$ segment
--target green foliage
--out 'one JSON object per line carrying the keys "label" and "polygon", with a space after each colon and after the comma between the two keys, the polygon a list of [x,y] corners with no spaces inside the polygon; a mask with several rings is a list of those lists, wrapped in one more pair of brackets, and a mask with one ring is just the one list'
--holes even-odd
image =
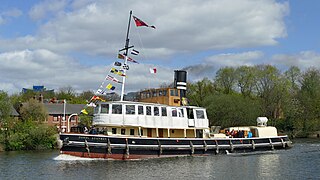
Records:
{"label": "green foliage", "polygon": [[23,150],[44,149],[51,148],[55,145],[56,141],[55,134],[57,133],[55,127],[49,127],[44,124],[40,123],[45,120],[48,116],[46,111],[43,105],[36,100],[32,98],[28,100],[20,110],[21,116],[23,120],[18,119],[11,116],[11,106],[10,99],[18,106],[24,98],[22,96],[14,95],[9,99],[6,93],[0,92],[0,105],[1,119],[0,142],[5,150]]}
{"label": "green foliage", "polygon": [[72,101],[75,97],[76,95],[75,91],[72,87],[68,86],[67,87],[63,87],[59,89],[58,93],[56,93],[56,98],[59,100],[65,100],[63,99],[70,101]]}
{"label": "green foliage", "polygon": [[215,92],[213,83],[209,80],[210,79],[205,78],[204,79],[193,84],[192,83],[188,83],[187,86],[187,96],[192,105],[203,106],[203,103],[206,97]]}
{"label": "green foliage", "polygon": [[86,110],[88,113],[88,115],[84,114],[80,114],[79,118],[80,120],[79,126],[80,124],[80,126],[84,126],[88,127],[92,126],[92,120],[93,108],[91,107],[87,107]]}
{"label": "green foliage", "polygon": [[6,150],[27,150],[46,149],[53,148],[56,143],[56,139],[55,134],[57,133],[55,128],[54,127],[46,126],[48,125],[38,123],[31,120],[26,120],[28,121],[16,121],[13,125],[9,130],[8,143],[5,147]]}
{"label": "green foliage", "polygon": [[222,68],[217,71],[215,79],[215,83],[219,89],[221,89],[223,93],[228,94],[232,93],[234,89],[236,82],[236,70],[232,67],[224,67],[226,68]]}
{"label": "green foliage", "polygon": [[238,86],[239,86],[241,94],[246,97],[251,97],[253,93],[255,85],[255,77],[257,72],[255,68],[250,66],[242,66],[238,68],[237,67],[235,74],[236,72]]}
{"label": "green foliage", "polygon": [[297,99],[299,100],[303,112],[303,116],[301,118],[302,122],[301,125],[303,133],[312,131],[319,130],[319,124],[316,122],[319,122],[320,116],[320,71],[316,69],[309,69],[302,75],[301,84],[301,88],[299,92],[298,91]]}
{"label": "green foliage", "polygon": [[6,92],[0,91],[0,125],[5,123],[9,120],[11,112],[11,104],[8,96]]}
{"label": "green foliage", "polygon": [[37,100],[33,99],[29,99],[20,109],[20,113],[21,117],[24,121],[31,120],[40,122],[45,121],[48,116],[47,110],[45,108],[43,104],[38,102]]}
{"label": "green foliage", "polygon": [[248,125],[256,125],[256,118],[261,115],[260,109],[257,104],[257,101],[244,97],[240,95],[232,94],[222,94],[218,95],[211,95],[207,97],[204,103],[207,109],[208,117],[210,121],[210,125],[221,125],[222,127]]}
{"label": "green foliage", "polygon": [[276,67],[269,65],[259,65],[255,66],[243,66],[236,68],[225,67],[220,69],[214,78],[214,83],[207,78],[197,82],[188,84],[188,89],[187,96],[190,101],[191,105],[196,105],[206,107],[211,125],[222,125],[223,127],[241,125],[252,125],[256,124],[255,119],[259,116],[265,116],[269,118],[269,124],[277,126],[279,130],[290,132],[294,136],[307,136],[310,132],[320,130],[320,70],[312,68],[302,73],[298,67],[291,67],[282,74]]}

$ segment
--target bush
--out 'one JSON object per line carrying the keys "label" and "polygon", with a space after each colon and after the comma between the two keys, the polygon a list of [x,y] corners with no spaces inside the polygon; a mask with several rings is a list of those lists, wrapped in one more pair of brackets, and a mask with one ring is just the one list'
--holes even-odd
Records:
{"label": "bush", "polygon": [[15,124],[12,129],[9,130],[8,140],[8,144],[6,144],[5,149],[6,150],[28,150],[47,149],[54,148],[56,141],[55,134],[57,133],[54,127],[52,127],[29,120],[25,121],[20,121]]}

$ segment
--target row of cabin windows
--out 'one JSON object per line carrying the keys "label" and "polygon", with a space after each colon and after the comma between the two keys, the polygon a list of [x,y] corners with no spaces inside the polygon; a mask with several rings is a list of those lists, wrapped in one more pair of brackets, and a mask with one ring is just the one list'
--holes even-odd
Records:
{"label": "row of cabin windows", "polygon": [[[165,107],[153,107],[153,115],[156,116],[160,116],[160,112],[161,112],[161,116],[167,116],[167,108]],[[138,115],[146,115],[151,116],[152,114],[152,106],[146,106],[145,110],[147,111],[144,114],[144,110],[143,106],[139,105],[138,106]],[[136,114],[136,110],[135,106],[137,105],[125,105],[125,110],[126,108],[125,114],[130,115],[134,115]],[[180,109],[173,108],[172,107],[171,112],[172,117],[184,117],[184,111]],[[122,105],[120,104],[112,104],[112,114],[122,114]],[[101,104],[101,108],[100,113],[109,113],[109,104]],[[205,118],[203,110],[196,110],[196,115],[197,119],[203,119]],[[189,117],[187,118],[193,119],[193,117]]]}
{"label": "row of cabin windows", "polygon": [[[156,91],[152,91],[142,92],[141,94],[141,98],[143,99],[152,97],[167,96],[167,90],[158,90]],[[179,96],[178,91],[177,89],[170,89],[170,96]]]}
{"label": "row of cabin windows", "polygon": [[165,96],[167,95],[167,90],[160,90],[156,91],[152,91],[142,92],[141,94],[141,98],[143,99],[152,97]]}
{"label": "row of cabin windows", "polygon": [[[117,128],[112,128],[112,134],[117,134]],[[126,134],[126,129],[121,129],[121,133],[119,134],[124,135]],[[130,129],[130,135],[135,135],[135,130],[134,129]],[[143,136],[143,132],[142,128],[140,132],[141,136]]]}

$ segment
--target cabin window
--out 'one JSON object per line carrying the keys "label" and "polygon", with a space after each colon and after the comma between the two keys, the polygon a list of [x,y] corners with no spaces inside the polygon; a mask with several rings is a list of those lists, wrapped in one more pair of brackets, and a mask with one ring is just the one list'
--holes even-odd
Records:
{"label": "cabin window", "polygon": [[163,96],[166,96],[167,95],[167,91],[165,90],[163,90]]}
{"label": "cabin window", "polygon": [[180,117],[184,117],[184,113],[183,109],[179,109],[179,115]]}
{"label": "cabin window", "polygon": [[162,96],[162,90],[159,90],[159,96]]}
{"label": "cabin window", "polygon": [[125,135],[126,133],[126,129],[121,129],[121,135]]}
{"label": "cabin window", "polygon": [[157,92],[155,91],[153,91],[153,97],[157,97]]}
{"label": "cabin window", "polygon": [[140,92],[140,97],[141,99],[145,99],[145,93],[143,91],[141,94]]}
{"label": "cabin window", "polygon": [[163,116],[167,116],[167,111],[166,107],[161,107],[162,115]]}
{"label": "cabin window", "polygon": [[143,135],[143,129],[141,129],[140,134],[142,137]]}
{"label": "cabin window", "polygon": [[99,112],[99,106],[100,108],[99,103],[94,109],[94,114],[98,114]]}
{"label": "cabin window", "polygon": [[126,105],[126,114],[133,114],[134,116],[135,112],[135,105]]}
{"label": "cabin window", "polygon": [[117,128],[112,128],[112,134],[117,134]]}
{"label": "cabin window", "polygon": [[101,104],[101,113],[107,113],[108,115],[109,111],[109,104]]}
{"label": "cabin window", "polygon": [[204,115],[204,111],[202,110],[196,110],[196,115],[197,119],[204,119],[205,118]]}
{"label": "cabin window", "polygon": [[112,114],[122,114],[122,105],[120,104],[113,104],[112,107]]}
{"label": "cabin window", "polygon": [[170,92],[170,96],[178,96],[178,90],[176,89],[171,89]]}
{"label": "cabin window", "polygon": [[194,119],[193,109],[187,108],[187,115],[188,119]]}
{"label": "cabin window", "polygon": [[159,116],[159,107],[154,107],[154,116]]}
{"label": "cabin window", "polygon": [[150,96],[150,92],[147,92],[146,94],[146,98],[149,98]]}
{"label": "cabin window", "polygon": [[177,110],[176,109],[172,109],[172,117],[177,117]]}
{"label": "cabin window", "polygon": [[134,129],[130,129],[130,135],[134,135]]}
{"label": "cabin window", "polygon": [[144,115],[144,113],[143,106],[138,106],[138,114],[140,115]]}
{"label": "cabin window", "polygon": [[174,96],[174,89],[171,89],[170,92],[170,96]]}
{"label": "cabin window", "polygon": [[151,106],[146,106],[146,115],[151,115]]}

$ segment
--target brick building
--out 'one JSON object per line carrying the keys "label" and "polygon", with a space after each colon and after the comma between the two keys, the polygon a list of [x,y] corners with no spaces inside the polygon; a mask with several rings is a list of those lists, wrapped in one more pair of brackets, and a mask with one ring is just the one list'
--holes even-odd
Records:
{"label": "brick building", "polygon": [[69,132],[67,131],[72,127],[78,126],[79,122],[79,115],[81,111],[85,106],[84,104],[71,104],[55,103],[44,103],[45,108],[46,108],[49,115],[47,120],[46,121],[48,124],[57,127],[58,130],[62,132]]}

